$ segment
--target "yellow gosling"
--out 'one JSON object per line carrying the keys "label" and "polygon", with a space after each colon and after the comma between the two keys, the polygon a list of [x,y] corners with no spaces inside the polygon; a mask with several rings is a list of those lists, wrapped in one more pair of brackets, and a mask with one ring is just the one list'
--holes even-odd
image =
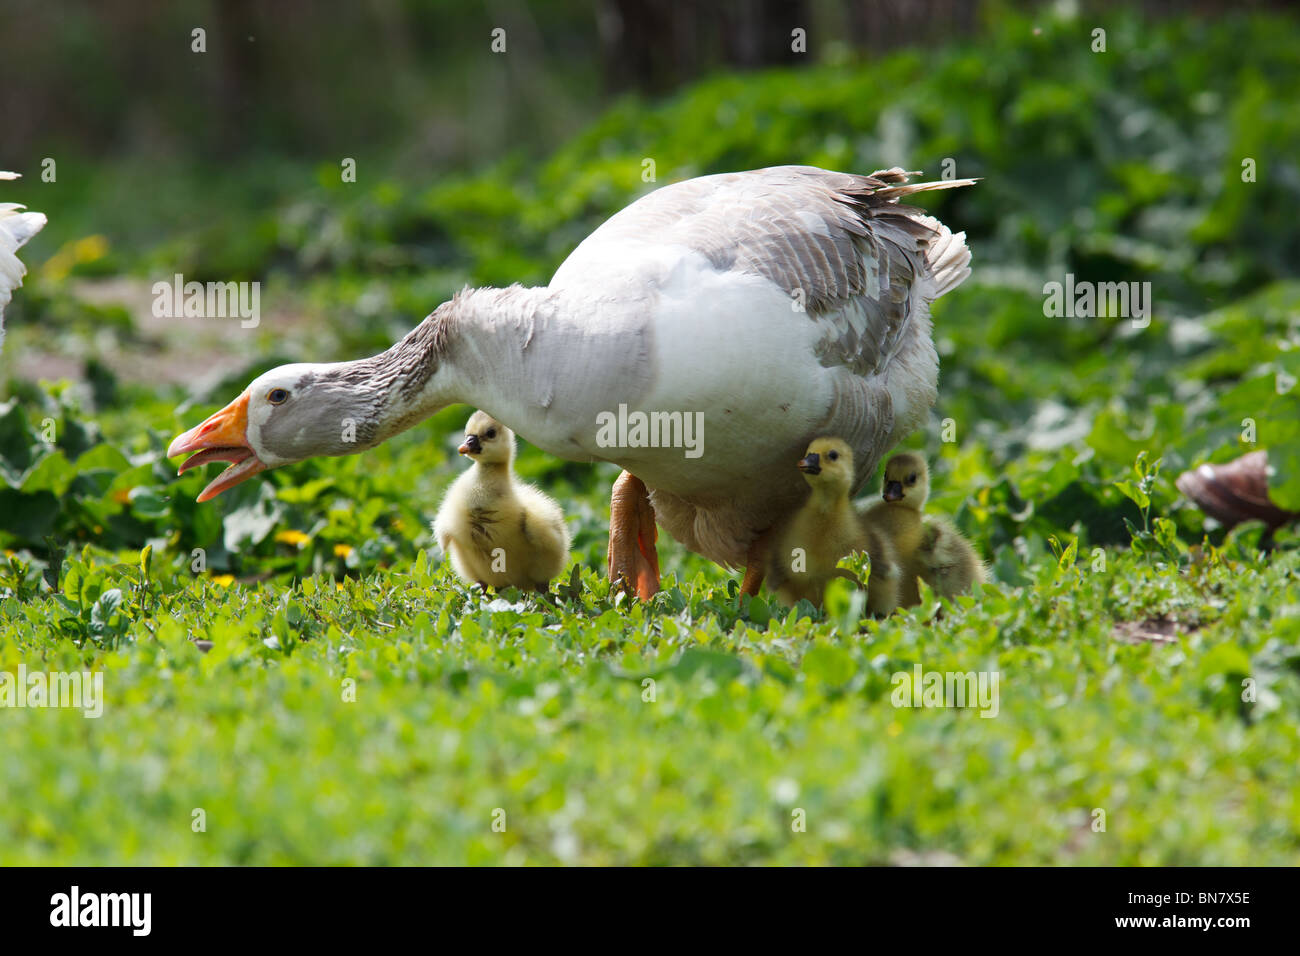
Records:
{"label": "yellow gosling", "polygon": [[950,599],[958,595],[968,593],[976,583],[984,583],[987,579],[986,567],[970,542],[947,519],[929,515],[925,520],[923,540],[917,555],[921,566],[920,575],[937,594]]}
{"label": "yellow gosling", "polygon": [[864,527],[888,539],[901,571],[899,587],[899,603],[906,608],[921,603],[917,580],[923,570],[919,554],[923,543],[924,531],[922,514],[929,490],[928,468],[922,455],[905,451],[890,458],[885,467],[881,500],[872,505],[862,516]]}
{"label": "yellow gosling", "polygon": [[473,461],[471,468],[456,480],[446,494],[434,524],[434,535],[461,580],[493,588],[509,586],[546,591],[550,581],[560,574],[567,560],[570,540],[561,509],[552,498],[518,479],[513,470],[515,439],[512,431],[483,411],[476,411],[467,422],[465,438],[458,451]]}
{"label": "yellow gosling", "polygon": [[898,605],[898,567],[886,536],[862,524],[850,498],[854,477],[853,455],[849,445],[839,438],[825,437],[814,440],[798,465],[810,487],[810,497],[777,534],[769,560],[769,583],[786,604],[793,605],[802,598],[821,606],[828,581],[838,576],[856,580],[851,573],[837,567],[838,561],[854,551],[866,551],[872,562],[867,588],[867,608],[873,614],[886,615]]}

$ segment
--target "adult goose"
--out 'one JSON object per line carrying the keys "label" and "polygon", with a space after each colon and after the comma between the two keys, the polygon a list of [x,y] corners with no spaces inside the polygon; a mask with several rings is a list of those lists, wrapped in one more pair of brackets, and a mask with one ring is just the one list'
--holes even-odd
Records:
{"label": "adult goose", "polygon": [[[17,258],[16,251],[45,226],[47,220],[43,214],[35,212],[23,212],[25,206],[15,203],[0,203],[0,349],[4,345],[4,310],[11,300],[13,291],[22,285],[22,279],[26,272],[25,265]],[[0,181],[8,181],[20,178],[20,174],[0,170]]]}
{"label": "adult goose", "polygon": [[570,460],[610,461],[625,469],[612,488],[608,572],[647,598],[657,591],[656,521],[687,548],[726,566],[746,568],[744,590],[756,594],[762,582],[766,532],[801,504],[809,489],[794,464],[814,437],[834,433],[849,442],[859,466],[854,491],[870,478],[883,455],[924,422],[937,394],[938,360],[931,338],[930,303],[970,274],[964,235],[898,200],[912,193],[969,185],[973,179],[911,184],[900,167],[864,175],[790,166],[696,178],[657,189],[613,216],[573,250],[545,288],[463,289],[386,352],[353,362],[285,365],[260,376],[231,404],[170,443],[168,457],[192,453],[181,472],[217,459],[233,463],[198,496],[203,502],[260,471],[320,455],[344,455],[370,448],[454,402],[478,407],[548,453]]}

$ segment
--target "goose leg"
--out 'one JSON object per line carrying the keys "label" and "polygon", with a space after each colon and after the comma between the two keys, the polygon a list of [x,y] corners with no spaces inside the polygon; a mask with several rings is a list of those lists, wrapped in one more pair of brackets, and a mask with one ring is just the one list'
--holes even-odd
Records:
{"label": "goose leg", "polygon": [[634,588],[641,600],[649,600],[659,589],[659,566],[655,544],[657,537],[655,516],[645,483],[625,470],[615,482],[612,490],[610,532],[607,556],[610,580]]}
{"label": "goose leg", "polygon": [[741,587],[741,592],[752,597],[757,596],[762,585],[765,575],[771,529],[757,535],[751,543],[747,551],[745,572]]}

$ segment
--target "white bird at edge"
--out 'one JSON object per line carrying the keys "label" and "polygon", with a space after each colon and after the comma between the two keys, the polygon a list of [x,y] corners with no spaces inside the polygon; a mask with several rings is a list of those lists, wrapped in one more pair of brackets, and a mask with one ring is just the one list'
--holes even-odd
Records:
{"label": "white bird at edge", "polygon": [[[386,352],[350,362],[285,364],[258,377],[235,401],[170,443],[168,457],[191,453],[180,472],[217,459],[231,463],[197,498],[203,502],[261,471],[321,455],[345,455],[371,448],[453,403],[481,408],[544,451],[568,460],[613,462],[624,470],[612,489],[608,573],[647,600],[659,587],[656,522],[689,549],[729,567],[746,567],[743,591],[755,595],[762,583],[767,533],[802,503],[808,488],[794,463],[817,435],[839,435],[849,443],[859,464],[856,493],[886,453],[924,422],[937,396],[938,358],[931,337],[930,303],[968,277],[970,256],[962,234],[898,199],[913,193],[971,185],[970,179],[908,184],[910,174],[897,167],[867,176],[790,166],[696,178],[659,188],[618,212],[578,245],[546,286],[463,289]],[[699,455],[641,440],[610,444],[604,423],[622,407],[645,413],[676,413],[704,423]]]}
{"label": "white bird at edge", "polygon": [[[2,349],[5,335],[4,320],[4,310],[11,300],[13,291],[22,286],[22,279],[26,272],[25,266],[17,257],[16,252],[20,248],[47,224],[45,215],[35,212],[22,212],[27,207],[14,203],[0,203],[0,349]],[[0,181],[20,179],[20,174],[0,170]]]}

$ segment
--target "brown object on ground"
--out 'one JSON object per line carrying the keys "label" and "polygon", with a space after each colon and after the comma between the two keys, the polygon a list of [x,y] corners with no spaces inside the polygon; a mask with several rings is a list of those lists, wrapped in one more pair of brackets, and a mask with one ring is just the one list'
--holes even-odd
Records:
{"label": "brown object on ground", "polygon": [[1266,536],[1270,536],[1274,530],[1300,517],[1300,512],[1291,512],[1278,508],[1268,497],[1268,463],[1266,450],[1249,453],[1231,462],[1223,464],[1204,464],[1193,470],[1185,472],[1176,479],[1176,485],[1180,491],[1199,506],[1204,513],[1229,528],[1246,521],[1259,520],[1267,526]]}
{"label": "brown object on ground", "polygon": [[1149,643],[1160,644],[1176,643],[1179,636],[1175,621],[1163,618],[1149,618],[1143,621],[1116,621],[1112,628],[1112,637],[1122,643],[1135,644]]}

